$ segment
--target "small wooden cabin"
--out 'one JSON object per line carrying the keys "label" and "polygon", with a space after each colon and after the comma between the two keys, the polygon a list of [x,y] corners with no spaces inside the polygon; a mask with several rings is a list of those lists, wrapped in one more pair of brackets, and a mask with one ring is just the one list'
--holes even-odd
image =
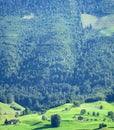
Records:
{"label": "small wooden cabin", "polygon": [[81,116],[79,116],[78,119],[78,121],[83,121],[85,119]]}

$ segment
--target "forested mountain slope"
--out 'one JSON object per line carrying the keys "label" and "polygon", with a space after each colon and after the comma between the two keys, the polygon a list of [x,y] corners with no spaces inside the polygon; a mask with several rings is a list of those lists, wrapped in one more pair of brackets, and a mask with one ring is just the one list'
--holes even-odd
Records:
{"label": "forested mountain slope", "polygon": [[0,0],[0,68],[0,101],[4,102],[8,102],[9,98],[13,100],[13,98],[19,103],[25,106],[35,109],[39,110],[44,108],[48,108],[53,106],[78,99],[79,100],[83,100],[89,98],[98,98],[100,99],[105,98],[108,100],[112,100],[113,95],[114,77],[114,38],[113,31],[109,37],[108,37],[101,33],[102,28],[98,29],[91,26],[83,27],[83,24],[81,20],[81,14],[85,13],[97,16],[98,17],[103,17],[104,15],[108,15],[113,14],[114,10],[113,5],[114,5],[114,1],[110,0],[110,2],[103,0],[98,1],[96,0],[84,1],[86,0],[64,0],[66,1],[57,0]]}

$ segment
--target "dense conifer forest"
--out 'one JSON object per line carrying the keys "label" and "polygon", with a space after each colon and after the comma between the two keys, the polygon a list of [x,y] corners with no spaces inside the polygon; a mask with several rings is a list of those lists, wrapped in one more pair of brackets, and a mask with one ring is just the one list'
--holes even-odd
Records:
{"label": "dense conifer forest", "polygon": [[[114,16],[114,0],[54,0],[0,0],[0,101],[2,102],[9,103],[13,100],[22,105],[29,108],[37,110],[42,110],[46,109],[63,104],[67,102],[78,102],[76,101],[84,102],[84,101],[88,102],[100,100],[114,101],[114,30],[110,33],[112,34],[108,36],[101,32],[108,29],[104,24],[102,28],[93,27],[90,23],[88,26],[84,27],[81,18],[81,14],[88,14],[96,17],[100,19],[105,16]],[[114,29],[114,24],[110,26]]]}

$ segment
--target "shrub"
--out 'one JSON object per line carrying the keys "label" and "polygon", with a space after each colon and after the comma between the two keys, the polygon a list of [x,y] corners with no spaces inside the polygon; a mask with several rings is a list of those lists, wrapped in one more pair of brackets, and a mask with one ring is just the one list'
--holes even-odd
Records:
{"label": "shrub", "polygon": [[87,114],[90,115],[89,111]]}
{"label": "shrub", "polygon": [[44,121],[48,120],[47,119],[43,114],[42,119]]}
{"label": "shrub", "polygon": [[113,118],[114,117],[114,113],[111,111],[108,112],[108,117]]}
{"label": "shrub", "polygon": [[94,111],[92,114],[94,117],[96,115]]}
{"label": "shrub", "polygon": [[102,111],[103,107],[101,104],[99,108],[100,109],[101,109]]}
{"label": "shrub", "polygon": [[106,118],[104,118],[103,121],[106,121]]}
{"label": "shrub", "polygon": [[80,112],[81,115],[84,115],[86,113],[86,109],[82,109]]}
{"label": "shrub", "polygon": [[18,117],[19,115],[19,113],[17,111],[15,114],[15,117]]}
{"label": "shrub", "polygon": [[104,127],[107,127],[107,124],[102,123],[98,125],[100,126],[99,127],[100,129]]}
{"label": "shrub", "polygon": [[98,111],[96,114],[98,117],[100,115]]}
{"label": "shrub", "polygon": [[79,107],[80,105],[80,103],[75,101],[74,103],[73,101],[73,107]]}
{"label": "shrub", "polygon": [[94,121],[98,121],[98,119],[94,119]]}
{"label": "shrub", "polygon": [[6,125],[8,124],[8,120],[6,119],[4,122],[5,126]]}

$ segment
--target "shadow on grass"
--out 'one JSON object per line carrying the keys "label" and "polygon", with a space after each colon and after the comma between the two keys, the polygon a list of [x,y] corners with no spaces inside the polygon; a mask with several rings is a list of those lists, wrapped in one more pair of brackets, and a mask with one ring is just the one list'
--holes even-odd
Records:
{"label": "shadow on grass", "polygon": [[4,124],[0,124],[2,126],[7,126]]}
{"label": "shadow on grass", "polygon": [[[114,127],[103,127],[106,128],[114,128]],[[96,130],[100,130],[100,128],[95,128],[97,129],[93,129]]]}
{"label": "shadow on grass", "polygon": [[41,122],[37,122],[31,125],[32,126],[33,126],[43,123]]}
{"label": "shadow on grass", "polygon": [[[91,130],[89,129],[82,129],[78,128],[80,129],[75,129],[78,130]],[[94,130],[101,130],[99,129],[91,129]]]}
{"label": "shadow on grass", "polygon": [[47,125],[49,124],[45,125],[41,127],[32,129],[33,130],[40,130],[50,128],[52,128],[51,125]]}

